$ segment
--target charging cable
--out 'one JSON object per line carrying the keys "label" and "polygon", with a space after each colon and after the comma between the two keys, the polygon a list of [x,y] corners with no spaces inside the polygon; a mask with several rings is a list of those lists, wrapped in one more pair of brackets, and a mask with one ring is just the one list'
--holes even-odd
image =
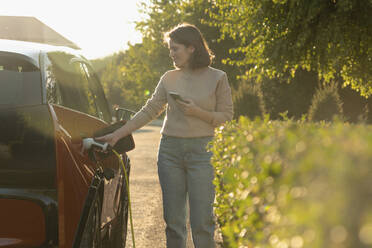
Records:
{"label": "charging cable", "polygon": [[118,158],[118,160],[119,160],[124,172],[126,186],[127,190],[128,202],[129,213],[131,230],[133,247],[133,248],[137,247],[135,245],[134,231],[132,215],[131,201],[130,197],[129,182],[127,172],[123,161],[121,158],[120,154],[118,154],[113,148],[112,151]]}
{"label": "charging cable", "polygon": [[133,248],[135,248],[135,242],[134,231],[132,213],[131,203],[129,185],[128,175],[123,161],[119,153],[118,153],[113,149],[110,147],[108,143],[103,143],[105,144],[96,141],[92,138],[84,138],[83,140],[83,144],[82,149],[84,150],[88,150],[94,147],[100,149],[104,152],[108,151],[112,151],[117,157],[120,162],[124,172],[125,182],[127,191],[128,201],[129,214],[131,231],[132,237]]}

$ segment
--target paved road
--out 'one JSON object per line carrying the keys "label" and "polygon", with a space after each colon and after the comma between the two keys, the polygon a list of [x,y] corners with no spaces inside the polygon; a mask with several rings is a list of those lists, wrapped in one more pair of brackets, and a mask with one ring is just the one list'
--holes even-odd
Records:
{"label": "paved road", "polygon": [[[165,248],[165,225],[163,219],[161,190],[158,179],[156,162],[158,147],[160,139],[160,123],[155,121],[137,131],[133,134],[136,145],[136,149],[128,153],[131,159],[130,191],[132,199],[132,207],[136,247],[141,248]],[[187,229],[189,233],[187,243],[187,248],[193,248],[190,232],[190,228]],[[131,233],[128,231],[127,247],[132,247]]]}

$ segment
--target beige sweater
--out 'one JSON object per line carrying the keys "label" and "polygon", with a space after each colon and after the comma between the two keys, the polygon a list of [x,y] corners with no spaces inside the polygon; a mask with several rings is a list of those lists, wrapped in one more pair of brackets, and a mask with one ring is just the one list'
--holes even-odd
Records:
{"label": "beige sweater", "polygon": [[[233,116],[233,106],[230,87],[226,73],[220,70],[211,67],[207,67],[191,72],[187,72],[177,69],[166,72],[161,78],[152,96],[142,108],[126,125],[131,132],[143,126],[162,113],[166,107],[166,114],[161,133],[169,136],[182,137],[202,137],[214,135],[214,128],[227,121],[231,120]],[[183,98],[192,99],[197,106],[212,113],[213,117],[209,123],[193,116],[184,115],[179,105],[169,94],[169,92],[177,92]]]}

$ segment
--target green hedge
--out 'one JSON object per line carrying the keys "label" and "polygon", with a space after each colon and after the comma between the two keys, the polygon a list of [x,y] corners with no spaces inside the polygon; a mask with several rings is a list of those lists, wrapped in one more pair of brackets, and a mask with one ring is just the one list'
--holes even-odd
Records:
{"label": "green hedge", "polygon": [[310,247],[315,248],[344,248],[372,247],[372,127],[364,125],[350,125],[336,122],[332,124],[295,122],[291,120],[281,121],[258,120],[252,121],[242,117],[238,122],[229,123],[217,130],[212,148],[213,154],[212,162],[216,171],[216,215],[223,234],[225,247],[238,247],[261,248],[265,247],[290,248]]}

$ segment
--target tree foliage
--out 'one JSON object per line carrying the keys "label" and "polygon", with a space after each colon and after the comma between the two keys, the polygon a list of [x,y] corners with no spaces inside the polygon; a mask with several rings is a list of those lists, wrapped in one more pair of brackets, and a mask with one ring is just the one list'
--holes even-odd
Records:
{"label": "tree foliage", "polygon": [[360,91],[361,95],[368,96],[372,94],[372,28],[372,20],[371,16],[372,10],[372,0],[265,0],[261,1],[253,0],[212,0],[214,8],[208,12],[212,20],[210,24],[219,27],[222,33],[221,38],[231,37],[239,41],[239,45],[232,49],[231,53],[239,53],[243,55],[241,60],[228,59],[229,63],[248,67],[245,74],[248,77],[256,77],[261,80],[263,76],[286,78],[293,76],[298,68],[308,70],[317,71],[320,78],[326,82],[332,81],[339,72],[345,85],[349,85],[355,90]]}

